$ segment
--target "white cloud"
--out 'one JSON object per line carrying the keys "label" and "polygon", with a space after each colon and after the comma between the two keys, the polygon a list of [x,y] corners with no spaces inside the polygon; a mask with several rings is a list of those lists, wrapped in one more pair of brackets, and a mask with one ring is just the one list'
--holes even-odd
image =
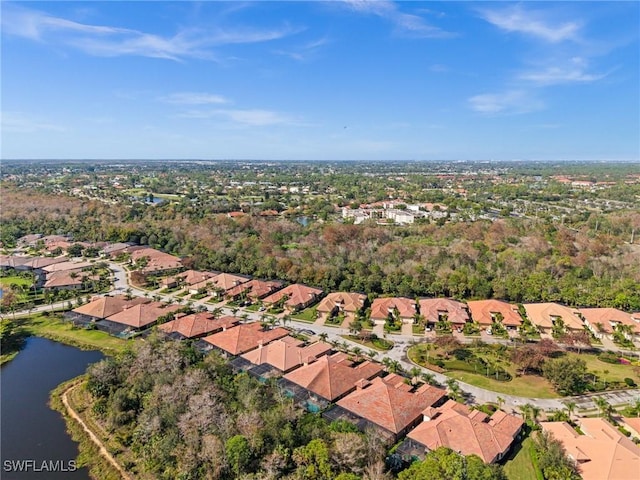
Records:
{"label": "white cloud", "polygon": [[57,132],[63,132],[67,130],[64,126],[54,124],[42,119],[34,117],[23,112],[2,112],[1,119],[1,128],[4,133],[30,133],[46,131]]}
{"label": "white cloud", "polygon": [[329,43],[327,36],[319,39],[309,42],[293,49],[286,50],[280,49],[273,52],[278,55],[287,56],[298,61],[305,61],[314,56],[321,47]]}
{"label": "white cloud", "polygon": [[107,26],[85,24],[49,15],[43,12],[20,7],[3,5],[2,28],[4,33],[46,43],[69,46],[85,52],[90,55],[107,57],[126,56],[139,56],[177,60],[188,58],[199,58],[216,59],[211,51],[214,47],[230,44],[244,44],[265,42],[282,38],[300,31],[288,25],[278,28],[260,30],[251,28],[224,29],[217,27],[209,30],[195,29],[183,29],[171,36],[163,36],[131,29]]}
{"label": "white cloud", "polygon": [[374,15],[385,19],[389,21],[402,33],[412,36],[427,38],[442,38],[452,36],[452,33],[428,24],[422,17],[418,15],[401,12],[398,7],[394,2],[387,0],[342,0],[351,10],[364,14]]}
{"label": "white cloud", "polygon": [[506,8],[502,8],[498,10],[482,10],[480,13],[485,20],[499,28],[508,32],[515,32],[539,38],[548,42],[555,43],[571,40],[577,40],[582,26],[580,22],[572,21],[559,21],[549,18],[551,15],[549,11],[545,12],[540,11],[526,10],[520,5],[514,5]]}
{"label": "white cloud", "polygon": [[522,90],[510,90],[502,93],[487,93],[474,96],[468,99],[470,106],[473,110],[486,115],[511,114],[522,114],[542,109],[544,105],[540,100],[533,98],[529,92]]}
{"label": "white cloud", "polygon": [[520,74],[518,78],[534,84],[538,86],[546,86],[571,83],[592,83],[605,77],[610,73],[599,74],[589,73],[586,71],[588,67],[588,62],[584,59],[579,57],[575,57],[560,65],[551,65],[537,71],[530,71]]}
{"label": "white cloud", "polygon": [[225,118],[237,124],[249,126],[265,126],[290,124],[296,124],[293,118],[287,115],[273,111],[258,109],[215,109],[211,110],[195,110],[184,112],[177,116],[183,118],[202,119],[218,117]]}
{"label": "white cloud", "polygon": [[219,104],[229,103],[229,100],[220,95],[206,93],[190,92],[178,92],[160,98],[160,100],[170,104],[187,105],[196,105]]}

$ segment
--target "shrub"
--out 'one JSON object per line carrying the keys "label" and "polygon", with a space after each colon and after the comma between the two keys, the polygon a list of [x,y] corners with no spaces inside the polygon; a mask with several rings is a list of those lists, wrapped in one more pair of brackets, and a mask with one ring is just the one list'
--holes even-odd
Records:
{"label": "shrub", "polygon": [[624,380],[625,384],[630,387],[636,387],[637,385],[635,381],[633,379],[626,377]]}

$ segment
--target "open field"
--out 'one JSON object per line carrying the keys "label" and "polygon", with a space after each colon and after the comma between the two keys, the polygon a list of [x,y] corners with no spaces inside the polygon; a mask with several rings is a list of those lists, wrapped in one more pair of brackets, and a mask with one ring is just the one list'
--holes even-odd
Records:
{"label": "open field", "polygon": [[19,321],[20,325],[30,334],[47,338],[82,348],[91,349],[97,349],[109,354],[119,353],[125,350],[129,346],[129,341],[121,339],[111,336],[104,332],[96,330],[89,330],[77,328],[67,322],[63,322],[60,315],[48,315],[38,314]]}

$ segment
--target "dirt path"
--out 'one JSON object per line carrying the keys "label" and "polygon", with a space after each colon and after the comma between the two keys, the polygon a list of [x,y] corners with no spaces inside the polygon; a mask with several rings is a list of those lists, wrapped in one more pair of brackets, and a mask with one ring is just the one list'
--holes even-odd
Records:
{"label": "dirt path", "polygon": [[89,436],[92,441],[98,446],[100,454],[108,460],[121,475],[124,480],[133,480],[133,478],[128,474],[125,471],[115,459],[108,451],[104,445],[100,440],[88,427],[82,419],[69,404],[68,397],[69,392],[81,385],[77,383],[64,391],[61,397],[62,401],[70,416],[80,424],[84,430]]}

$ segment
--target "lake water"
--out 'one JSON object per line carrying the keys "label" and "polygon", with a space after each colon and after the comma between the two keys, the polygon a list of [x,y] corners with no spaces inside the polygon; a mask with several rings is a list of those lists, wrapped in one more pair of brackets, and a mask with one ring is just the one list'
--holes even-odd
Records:
{"label": "lake water", "polygon": [[[40,479],[44,480],[55,479],[89,480],[88,472],[85,468],[71,471],[78,452],[78,446],[66,432],[65,422],[59,413],[49,408],[48,404],[50,391],[63,382],[83,373],[89,364],[99,361],[104,355],[98,351],[84,351],[39,337],[29,337],[23,350],[10,362],[2,366],[0,373],[1,466],[0,477],[4,480]],[[67,470],[56,472],[47,470]]]}

